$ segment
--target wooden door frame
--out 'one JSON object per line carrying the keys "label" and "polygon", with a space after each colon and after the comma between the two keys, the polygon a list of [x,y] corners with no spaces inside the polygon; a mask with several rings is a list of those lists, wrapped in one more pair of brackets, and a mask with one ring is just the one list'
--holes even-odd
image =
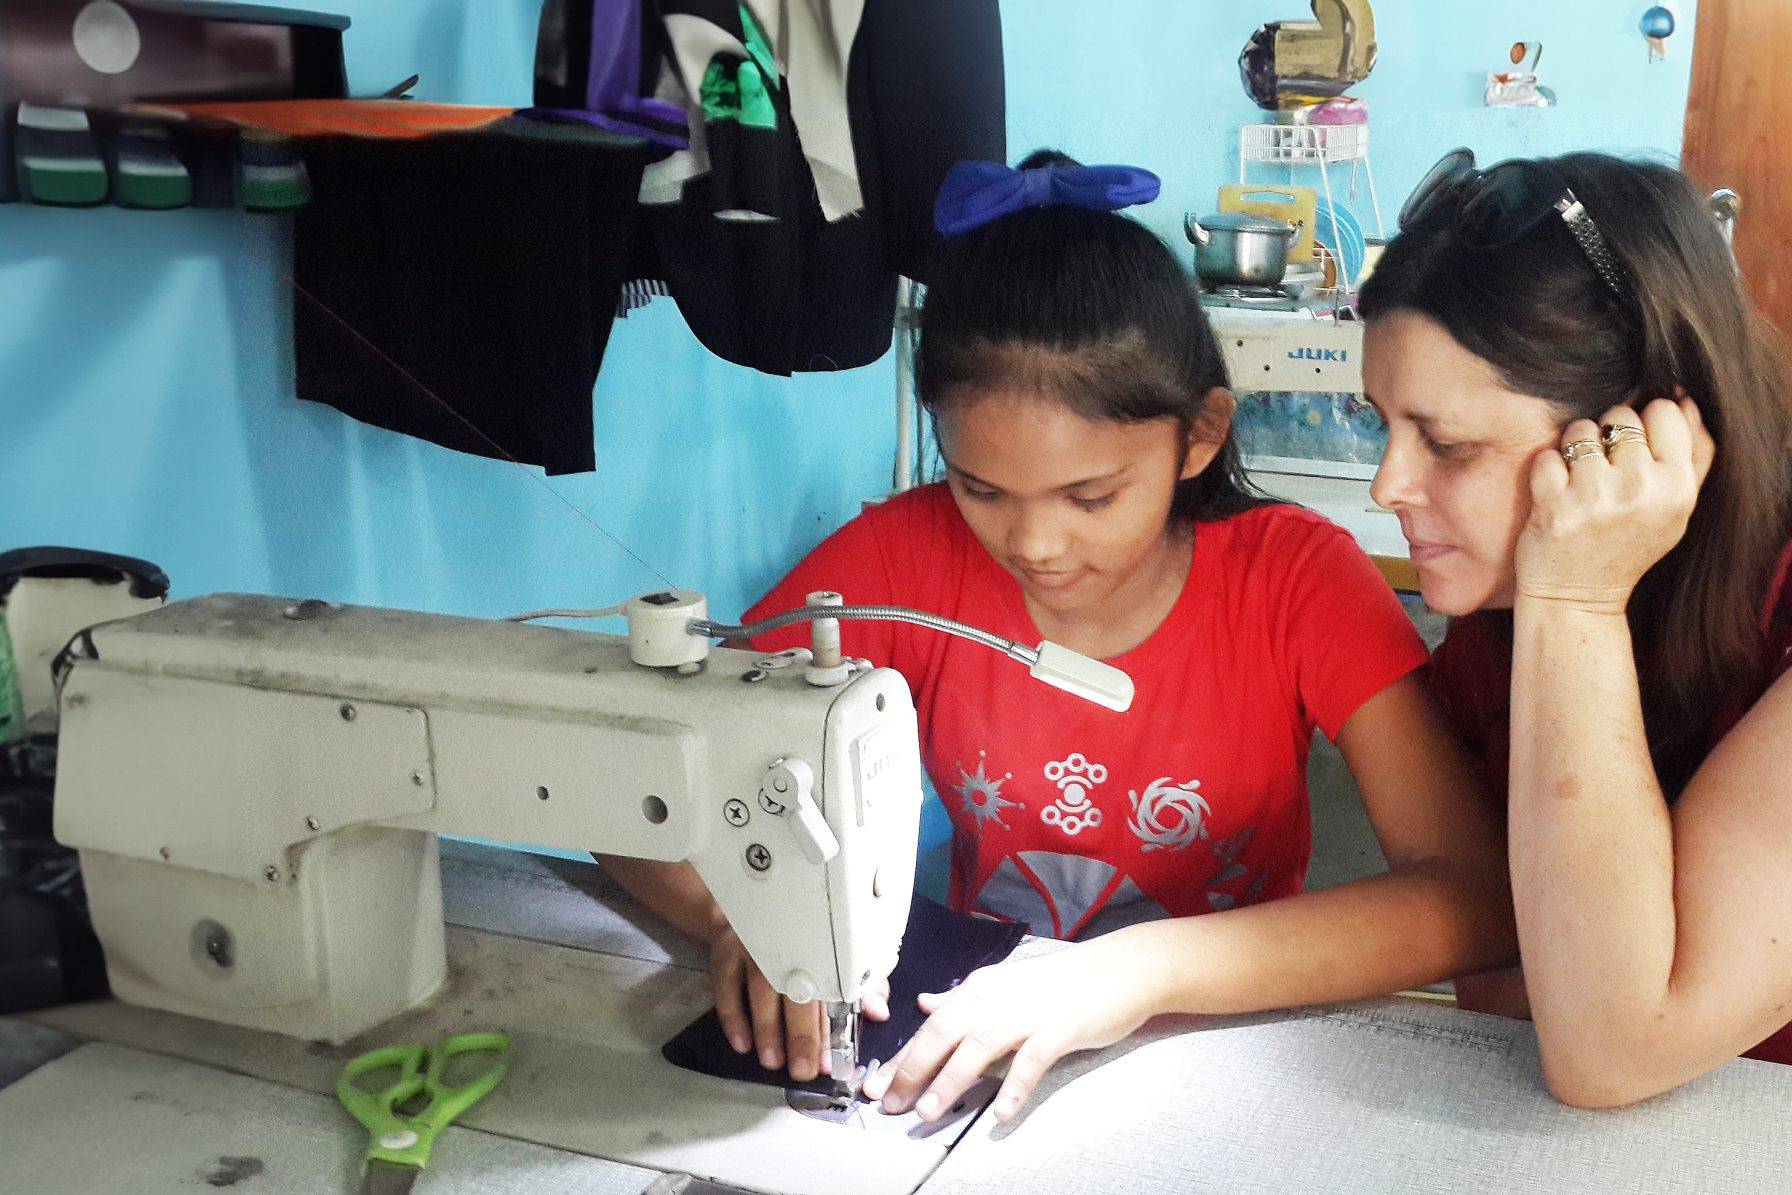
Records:
{"label": "wooden door frame", "polygon": [[1691,75],[1685,119],[1681,168],[1705,191],[1728,186],[1740,194],[1743,206],[1736,224],[1734,246],[1746,284],[1760,309],[1784,332],[1792,335],[1792,3],[1787,0],[1698,0]]}

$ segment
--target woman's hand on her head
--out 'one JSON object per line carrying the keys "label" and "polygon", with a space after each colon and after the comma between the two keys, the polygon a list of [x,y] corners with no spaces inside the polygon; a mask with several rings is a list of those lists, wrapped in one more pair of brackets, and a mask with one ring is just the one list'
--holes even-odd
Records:
{"label": "woman's hand on her head", "polygon": [[1140,973],[1137,951],[1129,953],[1114,935],[1036,958],[998,964],[975,971],[950,993],[923,993],[919,1004],[930,1018],[898,1053],[864,1081],[866,1099],[882,1099],[885,1112],[898,1113],[913,1107],[928,1122],[946,1113],[985,1071],[1013,1052],[1015,1056],[993,1105],[998,1120],[1012,1119],[1045,1072],[1067,1053],[1109,1045],[1132,1033],[1152,1014],[1146,978]]}
{"label": "woman's hand on her head", "polygon": [[[1607,613],[1623,613],[1637,581],[1681,539],[1715,455],[1715,445],[1692,399],[1654,399],[1641,412],[1622,406],[1607,411],[1600,425],[1578,419],[1566,428],[1558,445],[1534,459],[1530,475],[1532,510],[1516,546],[1517,592],[1520,596],[1559,602]],[[1571,465],[1561,451],[1586,440],[1599,445],[1604,428],[1633,428],[1601,451],[1580,450]]]}
{"label": "woman's hand on her head", "polygon": [[[800,1004],[778,993],[767,981],[731,928],[723,928],[711,943],[711,979],[717,1014],[725,1035],[738,1054],[756,1050],[761,1065],[770,1071],[787,1067],[791,1078],[802,1083],[829,1072],[828,1037],[825,1009],[819,1002]],[[888,985],[886,980],[862,1001],[862,1015],[879,1021],[888,1019]]]}

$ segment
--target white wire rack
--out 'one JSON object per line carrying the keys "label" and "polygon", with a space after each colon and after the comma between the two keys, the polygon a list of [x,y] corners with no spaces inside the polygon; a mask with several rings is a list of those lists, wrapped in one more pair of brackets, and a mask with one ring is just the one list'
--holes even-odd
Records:
{"label": "white wire rack", "polygon": [[1363,125],[1248,124],[1240,128],[1240,155],[1241,181],[1246,162],[1260,162],[1287,164],[1325,164],[1368,160],[1368,126]]}
{"label": "white wire rack", "polygon": [[[1298,167],[1311,166],[1319,168],[1321,187],[1330,211],[1336,212],[1330,169],[1335,165],[1349,166],[1349,193],[1354,196],[1359,165],[1366,183],[1378,237],[1386,235],[1369,159],[1369,131],[1367,125],[1313,125],[1272,123],[1241,125],[1239,144],[1239,182],[1246,183],[1250,163],[1286,166],[1289,184],[1294,183]],[[1346,291],[1352,288],[1340,253],[1338,257],[1339,282]],[[1332,218],[1332,247],[1342,245],[1335,214]]]}

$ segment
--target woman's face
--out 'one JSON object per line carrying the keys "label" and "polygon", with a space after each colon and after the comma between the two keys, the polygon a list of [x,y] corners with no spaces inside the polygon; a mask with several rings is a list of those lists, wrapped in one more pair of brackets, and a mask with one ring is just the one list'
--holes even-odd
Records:
{"label": "woman's face", "polygon": [[1417,313],[1396,311],[1367,323],[1363,357],[1364,391],[1388,424],[1389,445],[1370,491],[1376,503],[1395,512],[1409,544],[1425,602],[1440,613],[1459,615],[1486,608],[1510,607],[1514,602],[1516,542],[1530,514],[1529,468],[1538,452],[1555,451],[1562,422],[1551,403],[1505,389],[1492,366],[1457,343],[1439,322]]}
{"label": "woman's face", "polygon": [[985,549],[1016,580],[1031,603],[1061,618],[1093,614],[1142,578],[1155,579],[1156,567],[1165,562],[1169,513],[1176,482],[1205,468],[1218,446],[1197,444],[1185,455],[1182,436],[1174,419],[1125,423],[1085,418],[1055,399],[1020,393],[997,392],[956,398],[940,407],[937,426],[949,486],[969,527]]}

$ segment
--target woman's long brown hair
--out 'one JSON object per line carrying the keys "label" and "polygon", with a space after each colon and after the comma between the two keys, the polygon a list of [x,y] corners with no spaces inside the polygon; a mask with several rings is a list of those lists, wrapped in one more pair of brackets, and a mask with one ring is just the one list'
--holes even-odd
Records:
{"label": "woman's long brown hair", "polygon": [[1365,319],[1403,309],[1435,318],[1463,346],[1495,367],[1507,388],[1552,402],[1563,420],[1600,417],[1608,408],[1683,393],[1694,399],[1717,444],[1717,455],[1683,539],[1639,583],[1629,607],[1651,751],[1664,792],[1675,797],[1708,752],[1711,719],[1764,678],[1761,608],[1776,559],[1792,534],[1792,385],[1785,345],[1750,304],[1704,199],[1679,170],[1590,152],[1543,160],[1583,202],[1622,268],[1624,296],[1605,285],[1560,220],[1552,218],[1511,245],[1480,251],[1462,245],[1448,210],[1394,239],[1364,287],[1360,307]]}

